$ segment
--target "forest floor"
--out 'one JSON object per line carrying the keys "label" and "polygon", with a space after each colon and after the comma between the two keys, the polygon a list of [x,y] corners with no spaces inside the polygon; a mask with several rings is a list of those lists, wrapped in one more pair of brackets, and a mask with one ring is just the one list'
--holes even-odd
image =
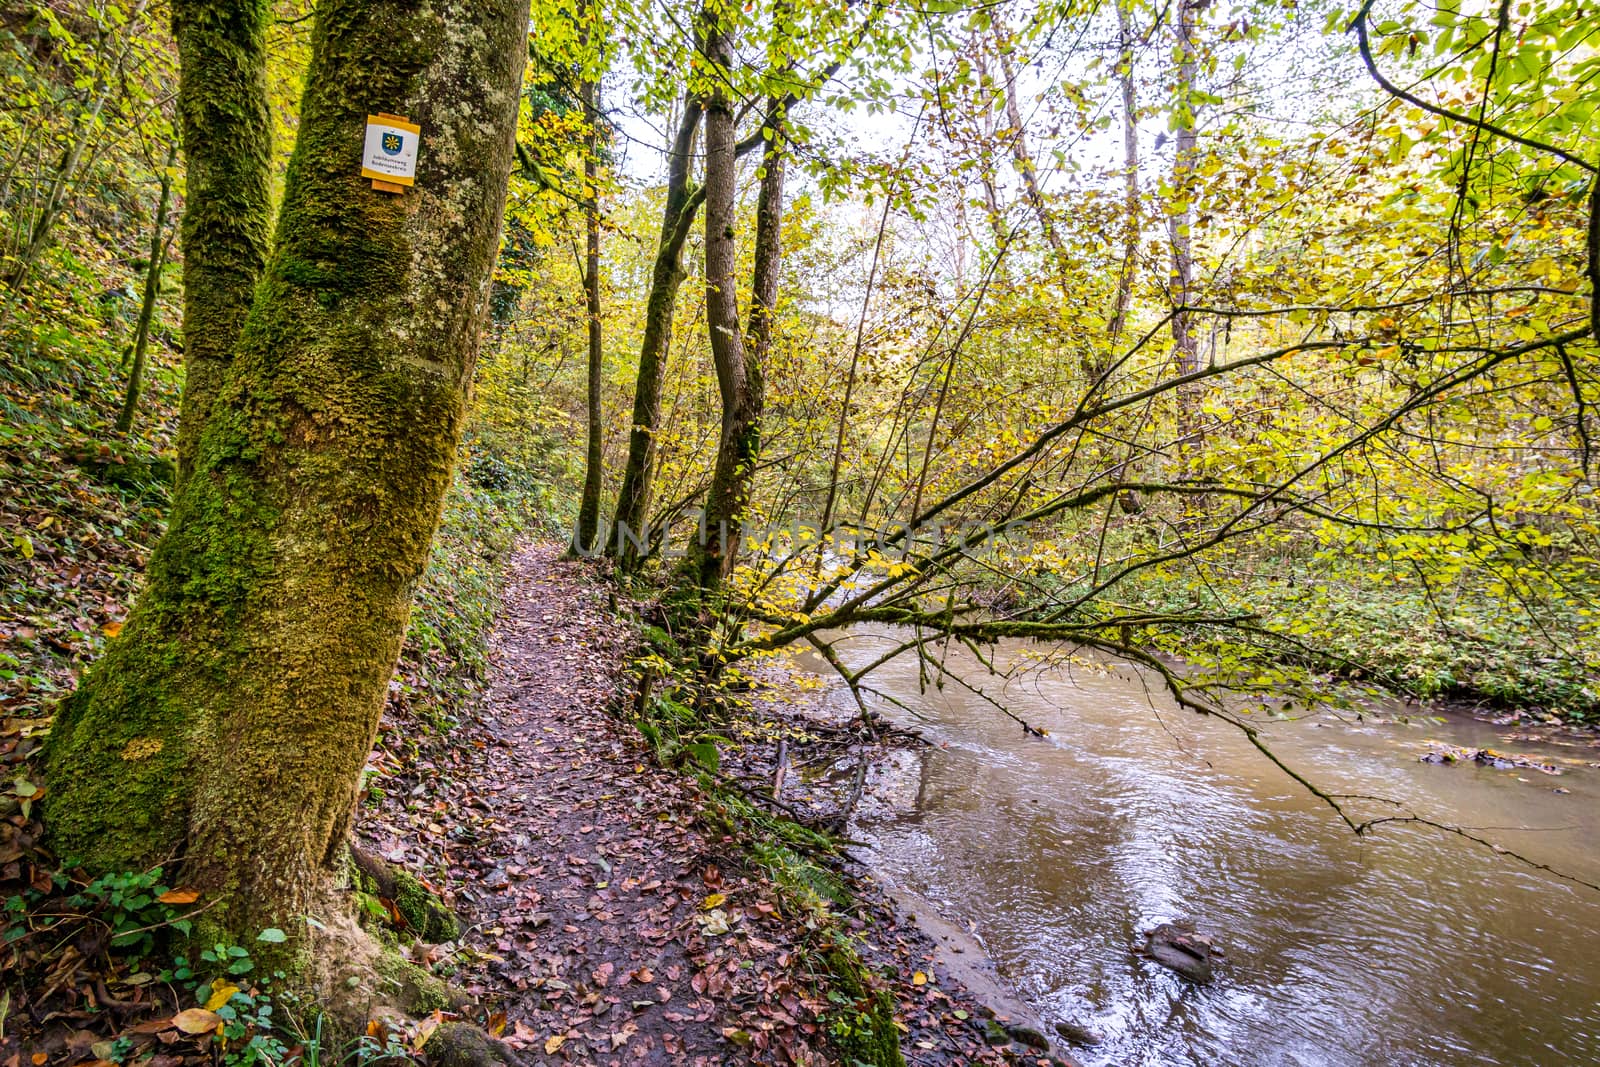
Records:
{"label": "forest floor", "polygon": [[460,967],[451,979],[489,1006],[490,1026],[537,1064],[819,1064],[836,1062],[826,1032],[847,998],[822,962],[831,939],[847,938],[893,995],[908,1064],[1052,1063],[1039,1051],[1009,1043],[992,1015],[938,963],[935,945],[858,875],[847,877],[855,901],[826,924],[802,912],[708,810],[713,802],[690,775],[656,765],[636,728],[615,716],[636,638],[607,602],[607,587],[589,565],[561,559],[558,546],[533,542],[514,553],[492,644],[489,692],[440,743],[396,752],[392,724],[374,761],[381,781],[357,834],[388,860],[429,869],[468,926],[455,946],[414,948],[422,962],[437,962],[442,951]]}

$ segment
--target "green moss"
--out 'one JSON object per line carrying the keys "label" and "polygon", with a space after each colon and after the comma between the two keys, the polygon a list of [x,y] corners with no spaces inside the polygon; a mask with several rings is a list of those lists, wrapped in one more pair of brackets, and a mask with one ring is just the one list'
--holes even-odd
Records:
{"label": "green moss", "polygon": [[380,955],[376,965],[378,992],[395,1000],[408,1013],[420,1015],[453,1008],[462,999],[453,995],[448,985],[424,969],[402,958],[396,951],[387,950]]}
{"label": "green moss", "polygon": [[899,1043],[900,1032],[894,1021],[895,1002],[891,993],[874,978],[854,950],[842,944],[836,944],[825,950],[822,957],[839,990],[853,998],[853,1002],[839,1007],[829,1013],[828,1032],[831,1042],[845,1064],[867,1067],[906,1067]]}
{"label": "green moss", "polygon": [[895,998],[870,971],[838,927],[835,910],[852,906],[851,893],[840,878],[811,857],[833,852],[831,840],[790,820],[767,814],[741,796],[718,785],[708,774],[697,775],[710,800],[700,817],[743,843],[793,907],[810,915],[808,922],[824,940],[819,955],[828,979],[823,983],[825,996],[834,1005],[827,1018],[828,1037],[846,1067],[906,1067],[899,1046],[900,1031],[895,1022]]}
{"label": "green moss", "polygon": [[386,865],[381,880],[368,873],[351,857],[347,864],[350,884],[359,892],[382,901],[390,901],[403,920],[407,933],[429,944],[455,940],[460,934],[460,921],[451,909],[413,875],[398,866]]}

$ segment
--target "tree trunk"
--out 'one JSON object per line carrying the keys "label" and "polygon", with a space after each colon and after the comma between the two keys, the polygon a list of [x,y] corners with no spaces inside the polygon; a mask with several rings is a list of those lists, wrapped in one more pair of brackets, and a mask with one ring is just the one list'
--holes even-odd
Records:
{"label": "tree trunk", "polygon": [[603,357],[600,284],[600,214],[598,180],[599,120],[596,82],[585,81],[580,92],[588,126],[584,169],[587,198],[585,206],[586,249],[583,278],[586,304],[587,336],[587,443],[585,475],[572,550],[579,555],[594,555],[600,548],[600,502],[603,474],[603,443],[602,386]]}
{"label": "tree trunk", "polygon": [[1188,374],[1197,369],[1197,347],[1190,314],[1185,308],[1191,297],[1192,275],[1191,231],[1193,218],[1192,197],[1194,192],[1192,178],[1197,143],[1194,86],[1197,73],[1197,60],[1194,41],[1195,9],[1192,0],[1179,0],[1177,30],[1178,73],[1176,91],[1176,128],[1172,186],[1181,208],[1169,215],[1169,233],[1172,250],[1171,297],[1175,310],[1171,323],[1177,374]]}
{"label": "tree trunk", "polygon": [[1012,54],[1013,45],[998,9],[993,12],[993,41],[1001,66],[1004,83],[1006,117],[1010,127],[1009,142],[1015,168],[1023,183],[1025,198],[1037,221],[1050,250],[1052,266],[1064,299],[1070,301],[1075,297],[1070,275],[1070,257],[1055,224],[1038,179],[1036,165],[1027,144],[1023,120],[1017,96],[1016,75]]}
{"label": "tree trunk", "polygon": [[160,278],[169,241],[165,233],[170,202],[174,164],[178,147],[174,143],[170,148],[165,168],[162,172],[159,201],[152,228],[150,256],[132,350],[131,366],[123,403],[116,426],[117,432],[125,435],[131,431],[140,396],[150,332],[152,325],[155,305],[160,289]]}
{"label": "tree trunk", "polygon": [[[446,0],[420,7],[405,0],[324,0],[318,7],[311,66],[274,249],[236,350],[222,375],[193,462],[126,628],[59,712],[47,747],[46,825],[55,849],[97,871],[144,867],[180,856],[183,882],[203,891],[206,933],[241,938],[270,925],[303,935],[304,917],[342,909],[328,899],[357,790],[454,460],[497,249],[526,47],[527,0]],[[416,183],[403,197],[377,192],[358,173],[368,113],[404,113],[423,128]]]}
{"label": "tree trunk", "polygon": [[1123,133],[1124,151],[1124,248],[1112,313],[1108,326],[1108,350],[1093,370],[1093,376],[1098,377],[1112,358],[1125,328],[1137,263],[1137,253],[1141,229],[1139,215],[1138,122],[1134,60],[1134,39],[1130,13],[1131,0],[1116,0],[1116,12],[1118,17],[1120,52],[1118,71],[1124,117]]}
{"label": "tree trunk", "polygon": [[[1185,376],[1199,369],[1198,346],[1191,313],[1187,308],[1193,297],[1192,237],[1195,157],[1197,153],[1197,116],[1194,96],[1198,65],[1195,43],[1195,0],[1178,0],[1175,156],[1172,173],[1173,192],[1180,208],[1169,216],[1168,224],[1172,251],[1171,296],[1174,310],[1170,325],[1175,373]],[[1192,384],[1176,390],[1177,454],[1180,471],[1197,471],[1203,443],[1198,411],[1200,400],[1198,387]],[[1204,511],[1207,500],[1202,496],[1185,499],[1186,510]]]}
{"label": "tree trunk", "polygon": [[[737,560],[743,522],[761,444],[761,422],[764,405],[764,365],[771,338],[780,263],[784,164],[782,100],[771,100],[757,211],[749,336],[740,329],[736,284],[735,192],[737,164],[734,119],[728,99],[719,91],[706,102],[706,229],[707,319],[723,408],[721,432],[711,486],[707,493],[704,521],[689,557],[695,583],[703,591],[716,591]],[[713,24],[707,32],[707,56],[726,68],[731,48],[729,37]]]}
{"label": "tree trunk", "polygon": [[[99,79],[92,102],[75,123],[71,143],[63,152],[44,202],[36,216],[27,242],[5,276],[8,287],[18,290],[23,288],[34,265],[51,240],[55,225],[66,207],[68,190],[76,179],[85,154],[97,135],[101,115],[120,79],[123,66],[132,47],[132,38],[122,39],[103,29],[100,42],[101,47],[114,40],[121,48],[110,66]],[[129,34],[137,33],[149,0],[141,0],[128,15]]]}
{"label": "tree trunk", "polygon": [[181,63],[177,108],[185,158],[186,198],[180,245],[183,253],[184,308],[183,329],[185,378],[177,440],[179,486],[194,468],[196,450],[241,332],[269,251],[271,220],[271,125],[266,84],[266,34],[272,16],[269,0],[173,0],[172,23]]}
{"label": "tree trunk", "polygon": [[649,543],[648,514],[655,466],[656,432],[660,417],[662,384],[671,341],[676,297],[683,278],[682,251],[704,191],[691,191],[692,152],[702,112],[698,101],[686,98],[683,115],[669,153],[669,169],[661,231],[647,301],[627,459],[616,506],[613,536],[606,548],[624,570],[633,570]]}

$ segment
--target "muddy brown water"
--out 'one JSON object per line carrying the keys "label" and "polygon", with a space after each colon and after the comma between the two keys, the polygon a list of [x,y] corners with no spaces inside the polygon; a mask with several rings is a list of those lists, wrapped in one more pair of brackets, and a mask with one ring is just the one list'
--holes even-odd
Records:
{"label": "muddy brown water", "polygon": [[[1360,839],[1225,724],[1179,711],[1142,672],[1126,665],[1080,660],[995,678],[965,654],[950,652],[951,667],[1051,735],[1039,740],[955,684],[923,691],[914,658],[874,671],[872,684],[912,709],[877,701],[887,718],[920,727],[935,746],[902,753],[875,769],[853,827],[870,863],[891,882],[935,903],[946,920],[966,925],[987,948],[1002,976],[1050,1022],[1064,1020],[1100,1032],[1104,1044],[1075,1053],[1087,1065],[1322,1067],[1600,1064],[1600,894],[1434,829],[1392,825]],[[1465,827],[1539,862],[1600,884],[1600,750],[1580,745],[1506,743],[1501,728],[1463,715],[1436,722],[1323,712],[1314,718],[1261,723],[1274,749],[1327,791],[1387,797],[1420,815]],[[1196,988],[1129,952],[1140,931],[1179,918],[1193,918],[1227,950],[1212,984]],[[1562,768],[1562,774],[1418,762],[1429,741],[1526,753]],[[839,646],[846,662],[861,666],[890,646],[888,635],[859,635]],[[996,664],[1015,668],[1038,655],[1037,646],[1001,645]]]}

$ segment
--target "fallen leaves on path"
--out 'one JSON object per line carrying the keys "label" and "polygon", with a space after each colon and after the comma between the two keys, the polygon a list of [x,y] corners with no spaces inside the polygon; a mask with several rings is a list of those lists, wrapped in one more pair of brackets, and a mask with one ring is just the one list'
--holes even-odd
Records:
{"label": "fallen leaves on path", "polygon": [[[634,635],[607,605],[606,589],[588,565],[563,559],[554,545],[521,548],[513,560],[494,639],[489,691],[474,713],[440,744],[407,745],[391,726],[377,757],[388,775],[357,833],[378,853],[436,871],[469,928],[453,951],[454,981],[492,1007],[501,1037],[536,1062],[611,1065],[827,1064],[822,977],[803,917],[787,913],[779,891],[744,863],[742,849],[700,820],[704,797],[689,777],[654,765],[635,729],[607,712],[628,696],[626,666],[634,651]],[[982,1010],[947,993],[930,977],[912,987],[913,972],[931,972],[931,948],[880,904],[844,919],[878,957],[873,963],[904,973],[902,996],[909,1062],[929,1065],[1005,1062],[967,1020]]]}

